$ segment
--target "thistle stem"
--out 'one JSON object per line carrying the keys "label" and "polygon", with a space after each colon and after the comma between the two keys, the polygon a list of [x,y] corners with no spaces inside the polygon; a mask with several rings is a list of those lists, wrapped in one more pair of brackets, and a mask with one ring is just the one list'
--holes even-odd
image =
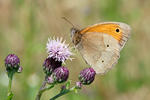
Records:
{"label": "thistle stem", "polygon": [[46,87],[46,81],[43,81],[43,83],[37,95],[35,100],[40,100],[41,97],[44,92],[54,87],[54,85],[53,84],[49,86]]}
{"label": "thistle stem", "polygon": [[68,93],[73,92],[76,88],[77,87],[73,87],[69,89],[66,89],[62,91],[58,94],[50,99],[51,100],[55,100],[60,97]]}
{"label": "thistle stem", "polygon": [[13,94],[11,90],[12,85],[12,81],[14,72],[9,72],[8,75],[9,81],[8,88],[7,99],[5,100],[12,100]]}

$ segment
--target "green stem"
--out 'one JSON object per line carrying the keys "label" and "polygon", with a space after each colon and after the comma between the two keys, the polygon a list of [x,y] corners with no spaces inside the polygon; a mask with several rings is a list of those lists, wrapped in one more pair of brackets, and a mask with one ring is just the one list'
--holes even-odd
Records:
{"label": "green stem", "polygon": [[37,95],[35,100],[40,100],[41,97],[44,92],[54,87],[54,85],[53,84],[49,86],[45,87],[46,85],[46,81],[44,81]]}
{"label": "green stem", "polygon": [[12,81],[14,72],[9,72],[8,75],[9,81],[8,88],[7,99],[5,100],[12,100],[13,94],[11,90],[12,85]]}
{"label": "green stem", "polygon": [[76,87],[72,87],[72,88],[61,91],[60,93],[50,99],[50,100],[54,100],[62,96],[75,90]]}

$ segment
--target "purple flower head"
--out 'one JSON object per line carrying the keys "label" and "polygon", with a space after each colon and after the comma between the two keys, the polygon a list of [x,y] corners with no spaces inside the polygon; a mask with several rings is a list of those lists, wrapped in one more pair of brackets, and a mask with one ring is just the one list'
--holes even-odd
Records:
{"label": "purple flower head", "polygon": [[58,37],[55,41],[55,39],[48,39],[47,46],[47,51],[49,55],[49,57],[55,59],[56,61],[60,61],[63,62],[68,59],[72,59],[70,57],[72,54],[68,47],[70,45],[66,44],[65,45],[65,40],[63,43],[62,38],[59,39]]}
{"label": "purple flower head", "polygon": [[54,70],[52,74],[53,78],[56,83],[61,83],[67,81],[67,80],[69,76],[69,70],[65,67],[61,66],[63,67],[59,67]]}
{"label": "purple flower head", "polygon": [[14,54],[9,54],[5,59],[5,66],[7,71],[10,71],[15,69],[17,72],[20,66],[20,59]]}
{"label": "purple flower head", "polygon": [[57,68],[61,66],[62,62],[60,61],[56,61],[55,59],[51,58],[46,58],[45,62],[44,60],[43,69],[44,71],[47,76],[51,75],[53,71]]}
{"label": "purple flower head", "polygon": [[93,68],[89,67],[91,68],[86,68],[81,71],[79,77],[80,82],[84,85],[88,85],[92,83],[94,81],[96,73]]}

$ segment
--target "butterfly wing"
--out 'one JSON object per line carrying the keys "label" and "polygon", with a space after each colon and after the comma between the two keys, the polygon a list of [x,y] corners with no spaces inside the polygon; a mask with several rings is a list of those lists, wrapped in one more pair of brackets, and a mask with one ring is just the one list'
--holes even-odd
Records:
{"label": "butterfly wing", "polygon": [[[80,33],[82,34],[82,38],[80,42],[77,46],[78,49],[85,60],[89,65],[95,69],[96,73],[104,74],[106,72],[114,66],[117,62],[120,56],[120,52],[121,50],[124,46],[130,35],[130,27],[127,25],[123,23],[113,22],[109,22],[107,23],[103,23],[94,25],[90,27],[83,29]],[[117,32],[116,34],[116,29],[119,29],[119,33]]]}

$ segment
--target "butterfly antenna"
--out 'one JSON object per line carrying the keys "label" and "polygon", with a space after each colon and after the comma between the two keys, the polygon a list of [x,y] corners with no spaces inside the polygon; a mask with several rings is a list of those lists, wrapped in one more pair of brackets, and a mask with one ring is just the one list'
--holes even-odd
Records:
{"label": "butterfly antenna", "polygon": [[62,19],[63,19],[67,22],[74,27],[75,27],[74,24],[70,23],[72,22],[70,21],[65,17],[62,17]]}

